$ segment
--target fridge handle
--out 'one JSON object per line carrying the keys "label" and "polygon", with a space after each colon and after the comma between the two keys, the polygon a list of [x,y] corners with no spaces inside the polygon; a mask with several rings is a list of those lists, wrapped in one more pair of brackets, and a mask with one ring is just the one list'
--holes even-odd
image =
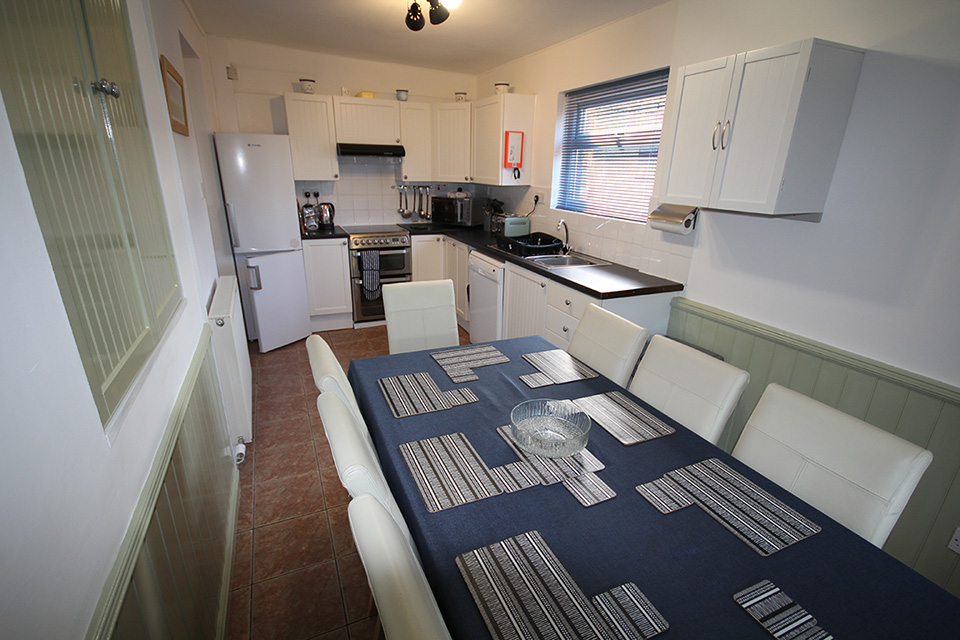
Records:
{"label": "fridge handle", "polygon": [[259,265],[249,265],[248,263],[247,267],[248,271],[252,269],[255,273],[256,277],[256,286],[249,286],[250,290],[262,290],[262,283],[260,274]]}
{"label": "fridge handle", "polygon": [[236,248],[240,246],[233,207],[232,203],[226,203],[225,205],[229,231],[232,241],[232,246]]}

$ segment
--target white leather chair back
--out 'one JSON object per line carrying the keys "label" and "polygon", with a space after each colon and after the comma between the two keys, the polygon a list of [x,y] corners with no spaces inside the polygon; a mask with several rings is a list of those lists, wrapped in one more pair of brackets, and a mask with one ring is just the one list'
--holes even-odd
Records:
{"label": "white leather chair back", "polygon": [[[308,337],[305,343],[313,377],[316,387],[321,393],[329,391],[340,397],[359,423],[363,424],[363,418],[351,386],[340,364],[332,350],[323,338],[315,334]],[[366,428],[364,424],[364,432]]]}
{"label": "white leather chair back", "polygon": [[325,434],[329,443],[340,482],[353,498],[363,494],[372,494],[394,518],[408,540],[412,543],[412,538],[384,476],[372,444],[361,432],[361,425],[356,424],[350,411],[338,396],[332,393],[320,393],[317,403]]}
{"label": "white leather chair back", "polygon": [[377,499],[366,493],[354,498],[347,508],[351,528],[387,640],[449,640],[451,636],[444,622],[435,598],[418,559],[393,520]]}
{"label": "white leather chair back", "polygon": [[574,332],[567,350],[569,354],[618,384],[625,387],[649,336],[650,331],[590,302],[586,308]]}
{"label": "white leather chair back", "polygon": [[749,373],[714,357],[661,335],[655,335],[651,339],[629,387],[631,392],[712,443],[718,442],[726,424],[749,380]]}
{"label": "white leather chair back", "polygon": [[382,293],[388,336],[388,346],[391,354],[401,353],[431,348],[441,348],[459,345],[453,281],[448,279],[443,280],[398,283],[382,285]]}
{"label": "white leather chair back", "polygon": [[882,547],[932,458],[931,452],[892,434],[798,393],[775,384],[769,384],[750,418],[733,452],[734,456],[877,546]]}

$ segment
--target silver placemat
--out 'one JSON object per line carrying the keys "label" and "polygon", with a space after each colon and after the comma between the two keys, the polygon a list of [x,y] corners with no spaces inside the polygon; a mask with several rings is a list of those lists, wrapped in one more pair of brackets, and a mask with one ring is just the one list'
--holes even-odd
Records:
{"label": "silver placemat", "polygon": [[603,393],[576,399],[572,401],[589,415],[593,420],[624,445],[629,445],[675,433],[675,429],[618,391]]}
{"label": "silver placemat", "polygon": [[499,434],[513,450],[520,460],[529,464],[540,479],[541,484],[548,485],[560,482],[567,478],[574,478],[588,472],[600,471],[605,468],[604,464],[586,449],[574,455],[560,458],[551,458],[528,453],[520,449],[512,440],[509,426],[502,426],[497,429]]}
{"label": "silver placemat", "polygon": [[411,473],[428,511],[432,513],[503,493],[498,478],[487,467],[462,432],[401,444],[399,450]]}
{"label": "silver placemat", "polygon": [[468,387],[449,391],[441,391],[429,374],[425,372],[381,378],[377,382],[394,417],[399,418],[443,410],[479,401],[477,397]]}
{"label": "silver placemat", "polygon": [[508,363],[510,359],[503,355],[494,345],[474,345],[470,346],[431,353],[431,357],[441,366],[454,383],[461,383],[474,381],[479,379],[473,369],[486,366]]}
{"label": "silver placemat", "polygon": [[531,364],[543,375],[531,374],[524,375],[520,377],[531,389],[547,385],[543,382],[548,379],[552,385],[598,377],[599,373],[577,360],[563,349],[554,349],[545,351],[524,354],[523,358]]}

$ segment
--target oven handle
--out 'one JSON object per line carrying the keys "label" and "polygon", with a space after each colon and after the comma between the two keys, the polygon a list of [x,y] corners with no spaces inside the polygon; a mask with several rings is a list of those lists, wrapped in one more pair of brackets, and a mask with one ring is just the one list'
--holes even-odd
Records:
{"label": "oven handle", "polygon": [[388,249],[384,248],[371,247],[366,249],[350,249],[350,253],[359,256],[361,251],[375,250],[384,255],[399,254],[397,253],[404,254],[408,253],[410,249],[409,247],[393,248]]}
{"label": "oven handle", "polygon": [[[413,276],[409,275],[383,277],[379,278],[380,285],[397,283],[404,282],[410,282]],[[362,284],[362,279],[358,277],[353,277],[352,280],[355,284]]]}

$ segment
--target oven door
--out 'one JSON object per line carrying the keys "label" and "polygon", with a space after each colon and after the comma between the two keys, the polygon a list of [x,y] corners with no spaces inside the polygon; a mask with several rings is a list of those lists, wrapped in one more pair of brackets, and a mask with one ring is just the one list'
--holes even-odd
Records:
{"label": "oven door", "polygon": [[412,273],[412,259],[410,246],[402,248],[389,248],[353,249],[349,250],[350,258],[350,274],[352,278],[361,278],[363,269],[362,256],[365,251],[375,251],[379,253],[379,272],[381,279],[395,276],[408,275]]}
{"label": "oven door", "polygon": [[403,282],[410,282],[413,277],[409,275],[389,277],[380,277],[381,290],[377,291],[375,296],[369,296],[365,291],[360,277],[351,278],[351,284],[354,322],[384,320],[385,316],[382,298],[382,285]]}

